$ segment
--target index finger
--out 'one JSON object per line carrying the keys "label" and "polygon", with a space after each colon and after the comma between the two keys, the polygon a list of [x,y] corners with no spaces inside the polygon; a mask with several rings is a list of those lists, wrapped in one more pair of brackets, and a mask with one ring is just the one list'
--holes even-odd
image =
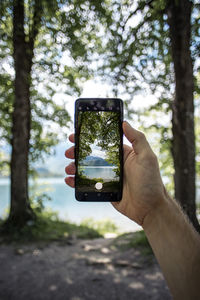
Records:
{"label": "index finger", "polygon": [[69,137],[69,141],[73,143],[75,142],[75,134],[73,133],[74,134],[70,134]]}

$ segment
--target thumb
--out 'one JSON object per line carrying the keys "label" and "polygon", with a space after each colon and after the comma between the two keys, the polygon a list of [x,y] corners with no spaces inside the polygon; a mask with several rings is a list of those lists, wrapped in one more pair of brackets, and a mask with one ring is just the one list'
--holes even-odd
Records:
{"label": "thumb", "polygon": [[131,125],[126,121],[124,122],[123,123],[123,131],[126,137],[132,145],[133,148],[136,154],[139,154],[147,150],[149,150],[150,147],[146,139],[145,135],[141,132],[131,127]]}

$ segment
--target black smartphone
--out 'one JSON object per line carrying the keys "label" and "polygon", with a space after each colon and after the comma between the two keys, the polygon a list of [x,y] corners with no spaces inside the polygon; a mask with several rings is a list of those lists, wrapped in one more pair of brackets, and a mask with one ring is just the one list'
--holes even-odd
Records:
{"label": "black smartphone", "polygon": [[123,181],[123,133],[122,129],[123,113],[123,103],[121,99],[113,98],[78,98],[75,103],[75,163],[76,167],[75,182],[75,196],[78,201],[120,201],[122,197]]}

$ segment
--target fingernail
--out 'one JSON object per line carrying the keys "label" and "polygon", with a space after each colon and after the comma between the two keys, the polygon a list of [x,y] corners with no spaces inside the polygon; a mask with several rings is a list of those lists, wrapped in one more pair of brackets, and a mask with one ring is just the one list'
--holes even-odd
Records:
{"label": "fingernail", "polygon": [[127,125],[131,127],[131,126],[128,121],[124,121]]}

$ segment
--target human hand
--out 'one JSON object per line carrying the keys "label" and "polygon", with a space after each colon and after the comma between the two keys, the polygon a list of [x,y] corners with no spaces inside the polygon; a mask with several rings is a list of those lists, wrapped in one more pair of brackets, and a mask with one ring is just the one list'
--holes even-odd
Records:
{"label": "human hand", "polygon": [[[143,133],[132,128],[127,122],[123,122],[123,132],[132,145],[132,147],[124,145],[124,164],[123,193],[122,200],[118,202],[113,202],[112,205],[120,212],[137,223],[142,226],[146,215],[160,205],[165,197],[165,190],[161,178],[157,159],[146,139]],[[72,161],[65,169],[66,173],[69,175],[75,175],[75,165]],[[74,159],[74,146],[65,151],[66,158]],[[74,187],[74,177],[69,176],[64,180],[69,186]],[[74,143],[74,134],[70,134],[69,140]]]}
{"label": "human hand", "polygon": [[146,215],[151,211],[156,209],[163,201],[166,195],[166,193],[160,174],[157,158],[146,139],[145,135],[141,132],[134,129],[127,122],[123,122],[123,131],[126,137],[133,146],[124,145],[124,167],[123,190],[122,200],[118,202],[112,202],[112,205],[120,212],[137,223],[142,226]]}

